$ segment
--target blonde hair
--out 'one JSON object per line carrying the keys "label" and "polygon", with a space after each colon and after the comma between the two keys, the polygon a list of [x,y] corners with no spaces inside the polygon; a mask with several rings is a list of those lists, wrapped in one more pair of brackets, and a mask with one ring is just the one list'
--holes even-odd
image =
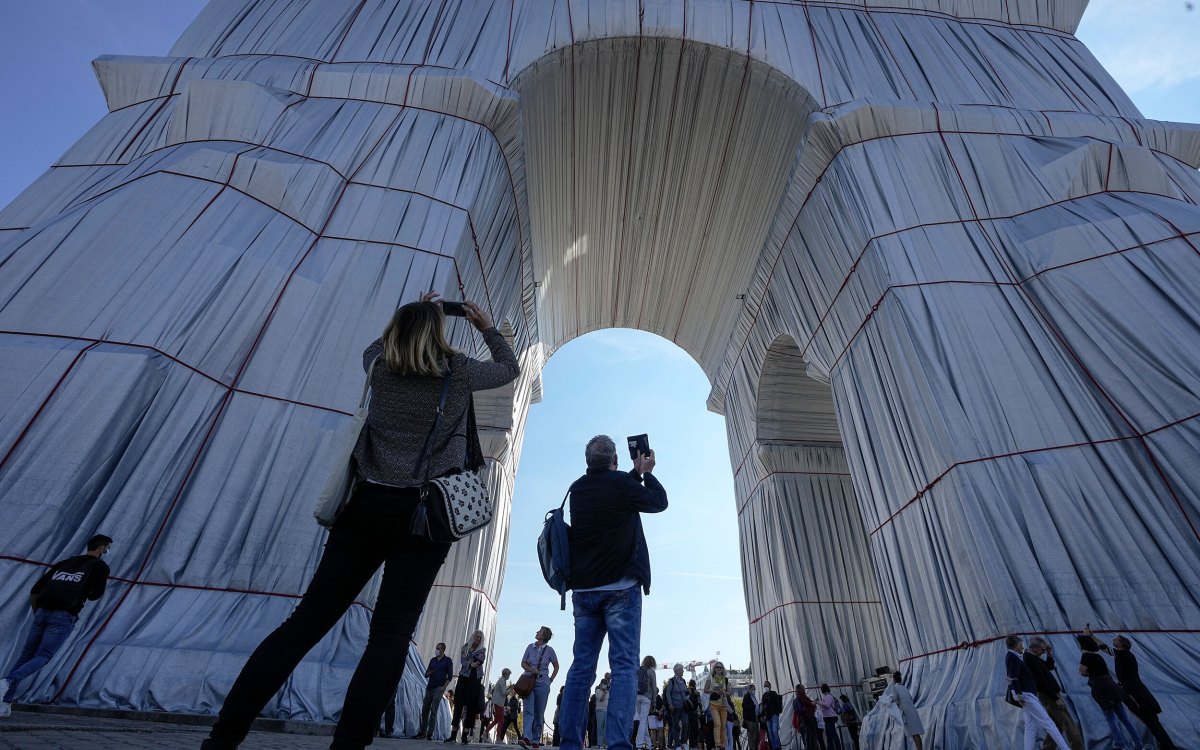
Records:
{"label": "blonde hair", "polygon": [[395,374],[439,377],[444,374],[442,362],[457,352],[446,341],[444,332],[445,316],[440,305],[434,302],[413,302],[401,306],[395,313],[383,333],[383,360],[387,368]]}

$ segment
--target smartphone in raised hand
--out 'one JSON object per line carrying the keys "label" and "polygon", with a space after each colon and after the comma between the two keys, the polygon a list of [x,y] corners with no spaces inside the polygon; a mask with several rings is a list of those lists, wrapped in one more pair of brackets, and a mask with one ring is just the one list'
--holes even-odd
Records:
{"label": "smartphone in raised hand", "polygon": [[642,435],[631,436],[627,437],[627,443],[630,453],[631,459],[636,460],[639,454],[644,455],[649,455],[650,449],[647,433]]}
{"label": "smartphone in raised hand", "polygon": [[442,300],[441,303],[445,316],[458,317],[466,317],[466,313],[464,303],[460,301],[456,302],[457,301]]}

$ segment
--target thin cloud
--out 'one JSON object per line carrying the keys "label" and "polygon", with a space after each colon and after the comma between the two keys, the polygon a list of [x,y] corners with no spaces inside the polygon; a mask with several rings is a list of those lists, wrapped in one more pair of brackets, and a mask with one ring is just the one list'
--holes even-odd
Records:
{"label": "thin cloud", "polygon": [[1195,40],[1200,31],[1200,14],[1188,11],[1180,4],[1159,1],[1134,3],[1127,0],[1093,0],[1077,34],[1124,89],[1131,93],[1156,88],[1165,88],[1200,79],[1200,47]]}
{"label": "thin cloud", "polygon": [[669,571],[668,575],[680,577],[686,577],[710,580],[741,581],[741,577],[730,575],[714,574],[684,571]]}

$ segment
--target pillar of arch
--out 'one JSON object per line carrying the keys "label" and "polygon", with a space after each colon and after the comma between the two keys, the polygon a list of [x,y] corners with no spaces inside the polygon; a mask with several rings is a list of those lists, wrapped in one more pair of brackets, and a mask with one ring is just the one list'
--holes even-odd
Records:
{"label": "pillar of arch", "polygon": [[[28,689],[28,696],[91,705],[213,711],[252,644],[288,612],[317,559],[321,534],[308,518],[332,427],[352,409],[361,379],[357,357],[398,303],[431,286],[480,300],[509,325],[524,371],[510,392],[487,397],[486,444],[499,521],[455,550],[427,607],[424,643],[493,629],[525,413],[540,395],[539,369],[554,348],[591,329],[625,325],[659,333],[690,352],[714,384],[708,407],[726,416],[742,514],[743,565],[761,578],[747,587],[756,663],[771,658],[795,678],[824,679],[891,655],[911,674],[932,742],[943,747],[994,747],[1008,741],[1018,719],[1003,703],[997,638],[1010,631],[1050,633],[1063,652],[1080,624],[1131,633],[1172,730],[1194,739],[1197,704],[1200,521],[1194,453],[1200,377],[1197,314],[1200,137],[1195,126],[1147,121],[1072,34],[1086,2],[902,0],[866,3],[757,1],[330,0],[322,3],[214,0],[165,57],[102,57],[95,65],[111,111],[0,216],[0,339],[6,376],[0,389],[0,517],[5,599],[13,601],[46,562],[77,546],[93,527],[119,525],[123,551],[112,596],[87,612],[67,647]],[[862,534],[853,574],[765,584],[774,561],[753,545],[757,524],[772,522],[854,546],[845,481],[800,482],[817,465],[849,473]],[[268,709],[275,716],[328,719],[336,710],[373,601],[370,588]],[[809,378],[829,385],[838,439],[828,421],[779,420]],[[808,572],[846,566],[832,551],[809,548]],[[820,643],[857,616],[849,645]],[[781,605],[813,596],[875,604]],[[842,499],[807,512],[836,483]],[[9,607],[1,620],[12,632],[21,615]]]}

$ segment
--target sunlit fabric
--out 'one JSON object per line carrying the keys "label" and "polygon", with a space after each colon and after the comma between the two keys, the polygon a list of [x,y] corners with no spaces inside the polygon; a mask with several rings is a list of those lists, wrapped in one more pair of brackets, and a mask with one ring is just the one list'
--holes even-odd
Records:
{"label": "sunlit fabric", "polygon": [[[421,657],[474,631],[494,634],[525,415],[541,396],[540,368],[559,346],[593,329],[625,326],[654,332],[685,348],[713,383],[707,407],[727,417],[754,669],[782,691],[828,681],[868,707],[859,683],[879,666],[904,669],[933,748],[997,748],[1015,742],[1021,717],[1003,702],[1003,634],[1050,633],[1088,742],[1104,739],[1104,723],[1074,670],[1072,630],[1128,633],[1177,742],[1200,740],[1200,323],[1199,128],[1146,120],[1072,33],[1087,3],[1034,0],[509,0],[213,0],[166,57],[103,57],[94,64],[111,111],[0,216],[0,596],[15,603],[47,563],[78,550],[95,529],[114,536],[112,592],[86,612],[63,652],[22,689],[21,700],[212,713],[256,641],[288,613],[312,572],[324,534],[310,518],[316,494],[334,464],[327,447],[359,397],[362,352],[397,305],[429,287],[484,303],[512,339],[524,371],[514,385],[476,397],[497,522],[456,546],[429,601],[417,639]],[[269,716],[332,720],[367,631],[374,582],[267,708]],[[872,713],[863,728],[871,746],[899,747],[899,730]],[[412,666],[401,699],[408,728],[416,718],[422,669]],[[0,627],[16,633],[28,615],[13,605],[0,612]],[[457,322],[452,342],[479,355],[477,340]]]}

